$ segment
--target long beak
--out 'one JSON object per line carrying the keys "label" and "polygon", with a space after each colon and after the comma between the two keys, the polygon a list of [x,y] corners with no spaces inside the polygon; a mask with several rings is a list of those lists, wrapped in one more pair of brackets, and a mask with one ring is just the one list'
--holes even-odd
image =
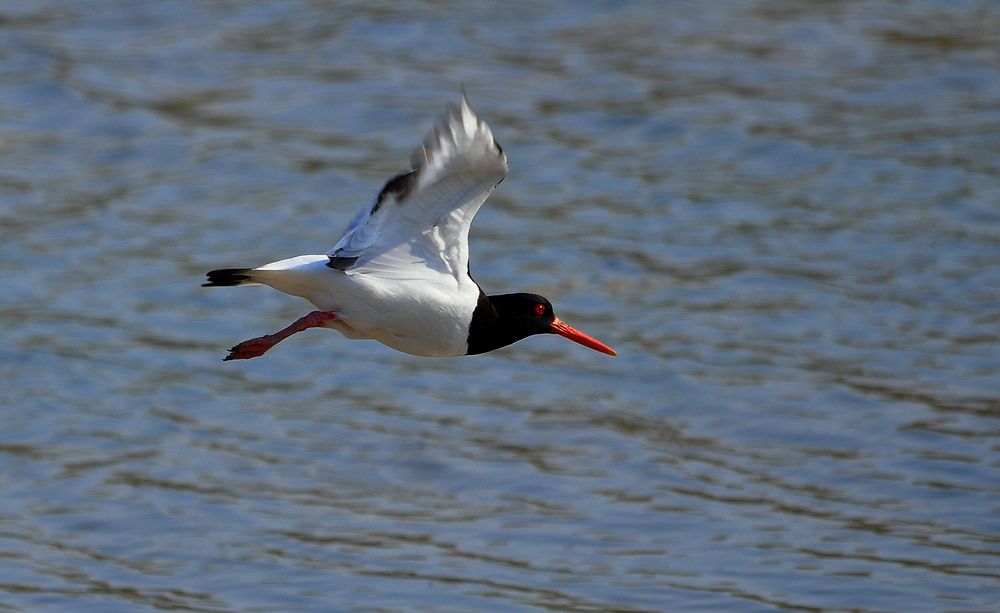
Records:
{"label": "long beak", "polygon": [[595,339],[571,327],[556,317],[551,325],[551,331],[573,341],[597,351],[613,356],[617,355],[615,350]]}

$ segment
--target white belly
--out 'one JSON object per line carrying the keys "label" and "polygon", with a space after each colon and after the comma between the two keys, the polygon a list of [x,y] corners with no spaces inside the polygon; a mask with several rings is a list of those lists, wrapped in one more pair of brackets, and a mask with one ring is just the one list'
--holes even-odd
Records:
{"label": "white belly", "polygon": [[391,348],[414,355],[425,356],[458,356],[467,354],[469,326],[479,295],[478,287],[471,283],[472,287],[456,292],[454,278],[443,278],[441,284],[428,283],[424,280],[411,282],[368,280],[362,274],[351,277],[363,288],[359,295],[366,299],[359,314],[344,309],[343,318],[350,326]]}

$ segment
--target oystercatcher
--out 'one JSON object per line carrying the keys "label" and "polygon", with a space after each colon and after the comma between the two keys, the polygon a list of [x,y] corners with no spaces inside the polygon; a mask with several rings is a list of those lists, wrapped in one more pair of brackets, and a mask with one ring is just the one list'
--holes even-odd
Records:
{"label": "oystercatcher", "polygon": [[476,212],[508,172],[506,157],[487,124],[475,114],[463,92],[459,106],[452,104],[410,159],[411,168],[389,179],[373,201],[354,217],[336,246],[325,255],[303,255],[253,268],[220,269],[208,273],[207,287],[263,284],[311,302],[317,309],[276,333],[244,341],[231,349],[225,360],[247,359],[262,355],[281,340],[312,327],[331,328],[352,339],[374,339],[393,349],[419,356],[451,356],[479,354],[498,349],[535,334],[554,333],[613,357],[615,350],[564,323],[554,313],[551,303],[540,295],[520,293],[487,296],[469,273],[468,231]]}

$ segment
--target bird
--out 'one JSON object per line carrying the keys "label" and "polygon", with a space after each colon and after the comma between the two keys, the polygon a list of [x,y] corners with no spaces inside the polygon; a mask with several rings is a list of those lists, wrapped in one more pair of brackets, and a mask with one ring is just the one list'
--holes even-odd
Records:
{"label": "bird", "polygon": [[604,354],[616,356],[614,349],[566,324],[556,315],[548,298],[530,293],[487,295],[470,274],[468,237],[471,224],[478,210],[508,173],[507,157],[488,126],[473,110],[463,89],[459,104],[451,103],[410,158],[410,167],[387,181],[372,202],[355,214],[336,245],[325,254],[301,255],[252,268],[231,268],[208,271],[204,287],[263,285],[309,301],[316,309],[277,332],[246,340],[231,348],[224,361],[257,358],[286,338],[312,328],[334,329],[349,339],[373,339],[390,348],[416,356],[456,356],[484,354],[537,334],[556,334]]}

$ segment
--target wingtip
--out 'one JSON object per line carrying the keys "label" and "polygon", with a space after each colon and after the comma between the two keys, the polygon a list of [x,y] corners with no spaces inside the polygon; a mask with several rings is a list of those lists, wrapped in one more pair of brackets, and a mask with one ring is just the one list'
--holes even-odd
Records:
{"label": "wingtip", "polygon": [[[439,116],[430,132],[426,135],[421,145],[412,151],[410,158],[410,169],[421,171],[426,167],[439,167],[455,157],[455,152],[466,152],[468,147],[480,141],[484,143],[492,143],[499,155],[503,157],[503,151],[497,144],[487,123],[479,117],[470,104],[464,85],[460,89],[460,97],[458,101],[447,101],[445,112]],[[503,159],[506,165],[505,155]]]}
{"label": "wingtip", "polygon": [[460,98],[458,106],[449,103],[449,113],[465,131],[466,138],[474,138],[477,131],[482,130],[485,125],[472,107],[463,83],[460,90]]}

